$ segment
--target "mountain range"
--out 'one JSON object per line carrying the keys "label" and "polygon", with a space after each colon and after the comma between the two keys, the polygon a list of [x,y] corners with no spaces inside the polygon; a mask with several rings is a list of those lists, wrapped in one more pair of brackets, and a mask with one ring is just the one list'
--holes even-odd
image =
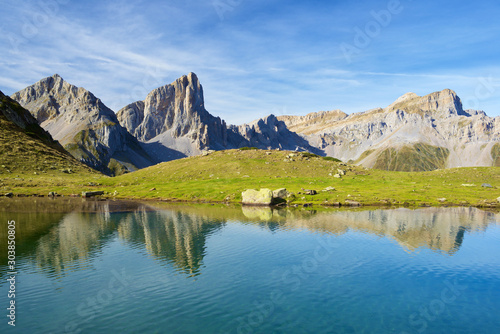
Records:
{"label": "mountain range", "polygon": [[454,91],[446,89],[422,97],[408,92],[386,108],[379,108],[349,115],[337,110],[329,112],[312,113],[304,117],[298,116],[284,116],[279,118],[291,130],[303,136],[310,144],[322,150],[327,154],[345,161],[349,161],[371,168],[406,171],[419,170],[431,170],[441,168],[481,166],[499,166],[500,134],[500,117],[490,118],[483,111],[463,110],[462,103]]}
{"label": "mountain range", "polygon": [[405,171],[418,171],[467,166],[500,166],[500,117],[490,118],[482,111],[464,110],[457,94],[448,89],[421,97],[413,93],[406,93],[389,106],[348,115],[339,110],[315,112],[304,116],[268,116],[244,125],[227,125],[225,121],[210,114],[205,107],[202,87],[195,73],[189,73],[170,84],[154,89],[143,100],[132,103],[119,110],[116,114],[90,92],[67,83],[57,74],[42,80],[12,95],[12,99],[28,110],[43,128],[69,152],[76,158],[91,167],[110,175],[136,170],[156,163],[200,154],[208,150],[221,150],[249,146],[264,149],[278,149],[304,151],[334,157],[371,168]]}

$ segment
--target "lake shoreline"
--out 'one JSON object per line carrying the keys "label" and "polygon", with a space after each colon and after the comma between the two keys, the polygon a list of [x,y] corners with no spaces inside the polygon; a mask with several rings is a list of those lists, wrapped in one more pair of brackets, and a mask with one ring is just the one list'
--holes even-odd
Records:
{"label": "lake shoreline", "polygon": [[196,200],[189,200],[173,198],[152,198],[130,197],[124,197],[98,196],[86,198],[78,194],[52,196],[39,194],[28,194],[18,193],[8,197],[4,194],[0,194],[0,199],[19,198],[41,198],[54,200],[63,198],[82,199],[89,201],[111,201],[134,202],[177,204],[200,205],[206,204],[211,205],[219,205],[238,206],[252,208],[291,209],[317,208],[336,209],[334,208],[351,209],[357,209],[361,208],[368,209],[372,208],[383,209],[408,208],[413,209],[433,207],[437,208],[468,207],[482,209],[500,209],[500,203],[469,204],[451,203],[434,204],[429,199],[429,203],[424,202],[420,203],[397,202],[358,202],[357,204],[341,202],[326,203],[308,202],[296,201],[292,203],[283,203],[276,205],[253,205],[243,204],[237,201]]}

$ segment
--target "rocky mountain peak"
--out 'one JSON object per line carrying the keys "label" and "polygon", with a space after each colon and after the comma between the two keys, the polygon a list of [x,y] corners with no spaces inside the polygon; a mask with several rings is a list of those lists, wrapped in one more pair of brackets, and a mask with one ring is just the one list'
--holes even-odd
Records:
{"label": "rocky mountain peak", "polygon": [[138,101],[130,104],[118,111],[117,116],[120,123],[132,134],[141,141],[147,141],[167,131],[172,130],[174,138],[186,135],[190,130],[193,122],[198,122],[209,115],[204,106],[203,90],[196,75],[192,72],[179,78],[172,83],[152,90],[146,97],[144,101]]}
{"label": "rocky mountain peak", "polygon": [[271,114],[267,116],[258,120],[257,122],[260,124],[264,124],[269,125],[276,126],[278,123],[279,122],[277,118],[274,114]]}
{"label": "rocky mountain peak", "polygon": [[405,101],[414,99],[419,97],[418,95],[412,92],[409,92],[401,96],[397,99],[396,100],[390,107]]}
{"label": "rocky mountain peak", "polygon": [[132,159],[125,159],[130,169],[141,168],[152,164],[151,158],[139,147],[139,143],[120,125],[114,112],[106,106],[90,92],[83,88],[75,86],[65,81],[59,75],[55,75],[45,78],[10,96],[15,100],[35,117],[41,127],[50,133],[68,151],[76,158],[91,167],[107,173],[112,173],[108,167],[111,160],[122,161],[123,152],[129,151]]}
{"label": "rocky mountain peak", "polygon": [[444,90],[426,95],[421,97],[414,93],[407,93],[400,97],[393,103],[384,110],[389,111],[402,110],[411,113],[421,113],[432,114],[435,116],[448,117],[452,115],[461,115],[466,116],[467,114],[463,111],[461,100],[453,90],[445,89]]}
{"label": "rocky mountain peak", "polygon": [[175,81],[187,81],[187,83],[193,86],[198,86],[196,87],[201,88],[198,78],[196,74],[192,72],[191,72],[186,75],[184,75],[180,78]]}
{"label": "rocky mountain peak", "polygon": [[68,106],[79,106],[82,108],[70,108],[72,113],[83,112],[94,113],[96,117],[102,115],[116,122],[116,118],[114,112],[103,104],[100,99],[96,98],[92,93],[83,88],[75,86],[67,82],[57,74],[42,79],[34,84],[18,92],[14,93],[11,97],[32,113],[39,123],[52,119],[64,112],[68,115]]}
{"label": "rocky mountain peak", "polygon": [[227,145],[227,128],[225,122],[219,118],[213,116],[205,109],[203,93],[203,89],[196,75],[192,72],[177,79],[170,84],[154,89],[146,96],[145,100],[132,103],[118,111],[117,116],[120,124],[139,140],[143,142],[159,142],[186,155],[198,154],[201,150],[208,148],[220,149]]}

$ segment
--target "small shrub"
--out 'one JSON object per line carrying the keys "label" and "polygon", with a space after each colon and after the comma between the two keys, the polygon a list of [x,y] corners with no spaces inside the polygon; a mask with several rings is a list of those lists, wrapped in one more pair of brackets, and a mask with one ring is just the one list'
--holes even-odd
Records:
{"label": "small shrub", "polygon": [[254,147],[242,147],[238,149],[241,151],[250,150],[258,150],[258,148]]}
{"label": "small shrub", "polygon": [[318,158],[321,157],[317,155],[309,152],[303,152],[302,155],[302,157],[311,158]]}
{"label": "small shrub", "polygon": [[341,160],[333,157],[325,156],[327,157],[322,157],[324,161],[325,160],[328,161],[341,162]]}

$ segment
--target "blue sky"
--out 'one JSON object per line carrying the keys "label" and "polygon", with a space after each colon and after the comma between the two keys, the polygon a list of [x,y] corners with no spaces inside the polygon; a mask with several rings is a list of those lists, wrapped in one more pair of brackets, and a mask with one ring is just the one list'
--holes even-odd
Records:
{"label": "blue sky", "polygon": [[314,111],[340,109],[349,113],[387,106],[403,93],[412,92],[422,95],[448,88],[455,90],[466,108],[481,109],[491,116],[500,116],[500,3],[496,1],[425,1],[397,0],[382,1],[206,0],[134,1],[2,0],[0,18],[0,90],[9,95],[55,72],[71,83],[88,89],[115,111],[131,102],[144,99],[148,92],[157,87],[170,83],[185,73],[195,72],[203,85],[207,110],[233,124],[248,122],[272,113],[276,115],[290,114],[301,115]]}

